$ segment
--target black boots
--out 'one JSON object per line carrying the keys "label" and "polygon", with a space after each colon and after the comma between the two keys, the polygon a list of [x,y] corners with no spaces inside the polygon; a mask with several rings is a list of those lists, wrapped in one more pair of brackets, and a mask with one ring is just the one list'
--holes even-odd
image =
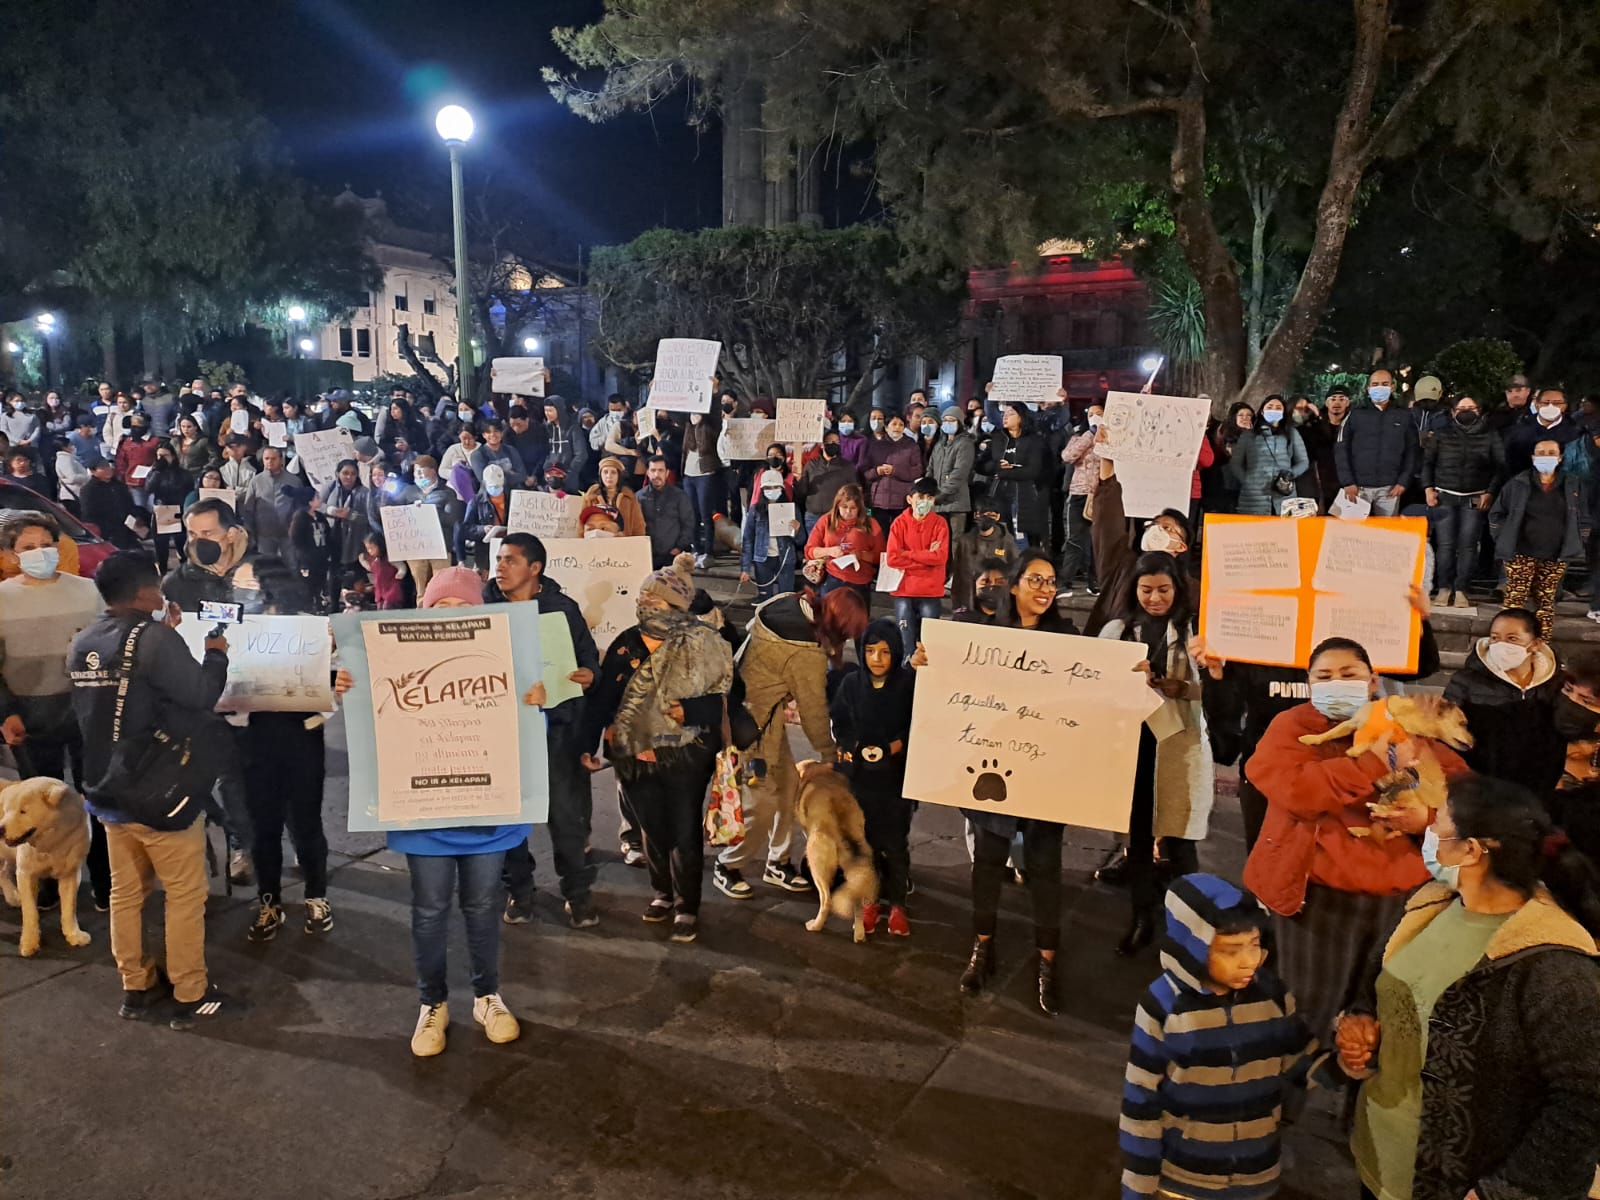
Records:
{"label": "black boots", "polygon": [[1040,1009],[1045,1015],[1055,1017],[1059,1011],[1056,983],[1056,963],[1054,957],[1046,957],[1041,953],[1038,959],[1038,1001]]}
{"label": "black boots", "polygon": [[1156,930],[1155,915],[1149,910],[1141,910],[1135,913],[1132,923],[1116,948],[1118,956],[1127,957],[1138,953],[1150,945],[1154,938]]}
{"label": "black boots", "polygon": [[975,939],[969,962],[960,979],[960,989],[963,994],[974,995],[980,992],[983,986],[993,975],[995,970],[994,938],[979,938]]}

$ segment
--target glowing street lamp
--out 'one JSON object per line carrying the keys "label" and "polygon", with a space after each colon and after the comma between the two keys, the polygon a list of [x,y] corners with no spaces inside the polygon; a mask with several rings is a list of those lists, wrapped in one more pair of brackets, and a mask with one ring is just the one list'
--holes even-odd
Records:
{"label": "glowing street lamp", "polygon": [[306,310],[303,306],[296,304],[288,307],[286,311],[286,315],[291,322],[298,323],[305,322],[307,315]]}
{"label": "glowing street lamp", "polygon": [[523,342],[524,350],[530,353],[538,350],[539,346],[538,338],[532,337],[526,337]]}
{"label": "glowing street lamp", "polygon": [[20,345],[13,341],[8,341],[6,344],[6,349],[8,353],[14,355],[20,353],[21,349]]}
{"label": "glowing street lamp", "polygon": [[466,392],[470,354],[471,314],[467,286],[466,238],[465,234],[461,150],[474,133],[475,124],[470,112],[460,105],[450,104],[438,110],[435,121],[436,130],[449,149],[452,185],[453,226],[456,274],[455,284],[458,322],[458,359],[457,372],[458,388]]}
{"label": "glowing street lamp", "polygon": [[298,343],[300,351],[304,354],[311,354],[315,349],[315,342],[310,338],[302,338]]}

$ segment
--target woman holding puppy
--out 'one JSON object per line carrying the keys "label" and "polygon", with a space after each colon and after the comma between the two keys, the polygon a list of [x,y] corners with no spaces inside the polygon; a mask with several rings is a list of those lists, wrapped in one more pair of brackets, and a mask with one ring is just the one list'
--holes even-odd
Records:
{"label": "woman holding puppy", "polygon": [[1352,738],[1345,736],[1316,745],[1302,744],[1301,736],[1324,734],[1355,715],[1378,694],[1379,683],[1365,648],[1347,638],[1329,638],[1313,649],[1308,670],[1310,701],[1284,711],[1271,722],[1248,762],[1247,778],[1268,800],[1261,836],[1247,860],[1243,882],[1275,913],[1283,979],[1292,981],[1299,1006],[1314,1036],[1326,1038],[1337,1014],[1350,1002],[1364,966],[1404,911],[1405,897],[1429,878],[1419,847],[1432,815],[1422,806],[1388,818],[1374,816],[1368,805],[1381,802],[1380,784],[1415,785],[1414,769],[1423,753],[1432,755],[1448,778],[1467,771],[1460,757],[1444,743],[1415,735],[1394,743],[1387,753],[1369,752],[1351,758]]}

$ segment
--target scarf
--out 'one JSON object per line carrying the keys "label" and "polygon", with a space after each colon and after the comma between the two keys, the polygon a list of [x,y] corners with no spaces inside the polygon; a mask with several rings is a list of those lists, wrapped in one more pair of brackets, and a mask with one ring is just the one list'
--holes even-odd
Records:
{"label": "scarf", "polygon": [[665,751],[687,747],[699,741],[705,730],[673,721],[662,710],[676,702],[705,695],[726,694],[732,685],[732,656],[721,635],[693,615],[679,610],[657,610],[647,615],[638,625],[642,633],[661,642],[630,678],[617,711],[612,749],[626,758],[636,758],[646,750]]}

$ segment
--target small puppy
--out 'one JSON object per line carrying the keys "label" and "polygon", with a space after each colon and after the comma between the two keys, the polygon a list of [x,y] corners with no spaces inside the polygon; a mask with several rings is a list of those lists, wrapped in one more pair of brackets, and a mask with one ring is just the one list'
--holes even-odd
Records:
{"label": "small puppy", "polygon": [[22,907],[21,955],[29,958],[38,952],[41,936],[38,903],[38,880],[54,877],[59,885],[61,930],[69,946],[80,947],[90,944],[90,935],[79,928],[76,913],[80,872],[90,847],[90,826],[83,798],[62,781],[43,777],[12,783],[0,790],[0,825],[5,849],[0,850],[0,891],[10,905]]}
{"label": "small puppy", "polygon": [[[805,926],[811,932],[821,931],[830,913],[853,919],[854,941],[865,942],[863,907],[877,901],[879,881],[864,829],[864,817],[845,778],[816,760],[805,760],[796,765],[801,780],[795,814],[807,837],[806,860],[819,895],[818,915]],[[845,885],[838,892],[832,890],[836,873],[842,869]]]}
{"label": "small puppy", "polygon": [[1354,716],[1323,733],[1302,735],[1299,739],[1302,744],[1318,745],[1347,736],[1352,736],[1352,745],[1346,755],[1355,758],[1370,751],[1385,754],[1391,746],[1408,740],[1411,735],[1439,740],[1459,750],[1470,748],[1474,743],[1463,712],[1458,706],[1430,697],[1394,696],[1368,701]]}

